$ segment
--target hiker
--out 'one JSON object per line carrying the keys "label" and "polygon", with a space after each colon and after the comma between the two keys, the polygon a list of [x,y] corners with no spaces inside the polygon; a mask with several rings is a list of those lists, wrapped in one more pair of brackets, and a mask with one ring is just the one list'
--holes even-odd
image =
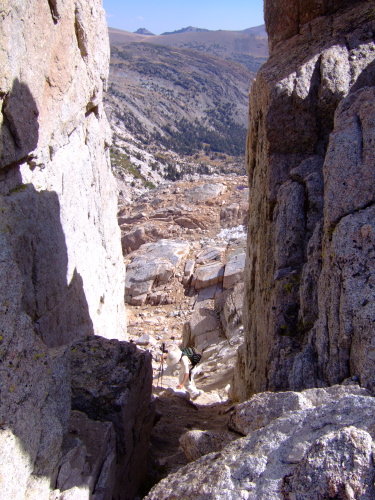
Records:
{"label": "hiker", "polygon": [[193,398],[197,397],[202,393],[196,387],[194,380],[195,372],[195,368],[202,356],[196,352],[194,348],[181,348],[174,344],[172,344],[167,351],[162,354],[161,361],[163,363],[165,359],[168,366],[171,366],[180,363],[179,381],[179,385],[177,385],[177,389],[183,389],[186,383],[186,388],[191,394]]}

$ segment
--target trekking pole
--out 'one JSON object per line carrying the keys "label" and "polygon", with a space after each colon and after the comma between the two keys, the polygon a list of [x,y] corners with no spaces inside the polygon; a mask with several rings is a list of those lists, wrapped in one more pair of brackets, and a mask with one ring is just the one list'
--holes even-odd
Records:
{"label": "trekking pole", "polygon": [[159,369],[158,384],[158,388],[159,386],[159,378],[161,381],[161,388],[163,388],[163,373],[164,369],[163,362],[163,356],[166,351],[165,348],[165,343],[162,343],[161,347],[160,348],[162,352],[161,355],[161,361]]}
{"label": "trekking pole", "polygon": [[159,383],[161,370],[161,366],[159,366],[158,373],[157,387],[159,387]]}
{"label": "trekking pole", "polygon": [[159,387],[159,381],[161,381],[161,385],[160,387],[163,388],[162,383],[163,385],[163,372],[164,370],[162,360],[159,367],[158,376],[157,388],[158,387]]}

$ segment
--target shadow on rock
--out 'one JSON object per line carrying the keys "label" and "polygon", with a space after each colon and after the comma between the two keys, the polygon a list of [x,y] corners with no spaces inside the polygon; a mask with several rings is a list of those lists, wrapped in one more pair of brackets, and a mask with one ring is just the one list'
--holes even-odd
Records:
{"label": "shadow on rock", "polygon": [[0,137],[0,168],[8,167],[21,160],[26,158],[37,146],[39,137],[39,125],[38,121],[39,111],[36,103],[27,84],[21,82],[16,78],[13,83],[11,91],[6,93],[0,91],[0,100],[2,117],[2,123]]}

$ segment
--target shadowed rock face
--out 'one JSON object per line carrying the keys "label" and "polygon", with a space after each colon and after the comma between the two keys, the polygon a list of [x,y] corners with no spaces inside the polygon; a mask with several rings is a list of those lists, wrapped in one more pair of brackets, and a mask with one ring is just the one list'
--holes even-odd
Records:
{"label": "shadowed rock face", "polygon": [[14,79],[11,90],[3,95],[1,136],[0,149],[0,168],[10,165],[24,157],[36,148],[39,137],[39,125],[38,121],[39,111],[36,103],[27,84],[20,82],[18,78]]}
{"label": "shadowed rock face", "polygon": [[277,0],[265,0],[264,5],[265,18],[270,48],[272,50],[277,43],[288,39],[296,35],[300,34],[303,26],[318,17],[334,15],[340,10],[361,2],[361,0]]}
{"label": "shadowed rock face", "polygon": [[125,499],[130,500],[135,497],[139,483],[146,473],[145,464],[154,417],[154,408],[151,403],[152,373],[150,352],[138,352],[134,344],[96,337],[92,337],[72,343],[69,356],[72,378],[72,408],[85,413],[93,421],[112,422],[116,436],[117,444],[112,450],[116,456],[115,480],[112,494],[105,498]]}
{"label": "shadowed rock face", "polygon": [[338,383],[350,376],[358,376],[362,385],[370,389],[375,386],[372,325],[373,309],[372,281],[375,271],[372,261],[374,221],[373,214],[374,190],[374,126],[373,119],[375,70],[374,11],[369,2],[351,2],[350,7],[337,9],[334,2],[318,2],[323,10],[313,10],[313,2],[307,2],[300,14],[298,33],[291,32],[281,23],[276,27],[276,17],[282,11],[286,15],[293,11],[294,2],[265,2],[272,50],[270,58],[260,71],[251,91],[247,165],[250,183],[250,199],[244,318],[246,339],[239,366],[245,364],[236,391],[241,400],[258,391],[296,389]]}

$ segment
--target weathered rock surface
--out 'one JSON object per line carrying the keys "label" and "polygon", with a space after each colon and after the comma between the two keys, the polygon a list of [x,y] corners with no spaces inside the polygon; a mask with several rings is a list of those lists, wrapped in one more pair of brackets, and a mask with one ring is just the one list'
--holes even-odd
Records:
{"label": "weathered rock surface", "polygon": [[355,498],[355,493],[361,494],[363,498],[370,499],[374,492],[373,479],[375,472],[372,458],[373,441],[371,435],[374,421],[375,400],[371,397],[348,395],[336,401],[313,408],[287,412],[264,427],[226,446],[222,451],[206,455],[163,480],[153,488],[146,498],[150,500],[160,500],[178,498],[203,500],[204,498],[273,500],[299,498],[313,498],[321,498],[334,494],[338,498]]}
{"label": "weathered rock surface", "polygon": [[196,303],[191,317],[189,322],[185,324],[184,331],[184,345],[189,346],[194,346],[201,350],[208,346],[211,343],[216,343],[222,335],[221,330],[221,324],[217,314],[213,307],[214,303],[210,300],[204,300]]}
{"label": "weathered rock surface", "polygon": [[51,353],[34,331],[31,319],[25,313],[22,307],[22,282],[20,270],[16,264],[7,242],[1,236],[0,248],[1,345],[0,349],[1,369],[0,385],[1,395],[0,415],[1,425],[0,433],[1,469],[0,496],[4,498],[24,499],[34,491],[41,497],[47,498],[50,491],[50,479],[57,465],[64,434],[67,430],[70,410],[69,365],[61,352]]}
{"label": "weathered rock surface", "polygon": [[225,265],[225,269],[223,279],[223,288],[228,289],[232,288],[238,283],[243,281],[245,262],[246,257],[245,252],[240,252],[230,257]]}
{"label": "weathered rock surface", "polygon": [[[248,198],[238,203],[233,203],[229,205],[223,206],[220,212],[220,223],[222,227],[234,227],[240,224],[246,224],[248,215],[247,213]],[[246,189],[244,193],[248,194],[248,189]]]}
{"label": "weathered rock surface", "polygon": [[116,190],[105,148],[109,145],[109,127],[103,110],[102,97],[108,74],[109,48],[104,12],[99,1],[92,3],[66,1],[60,4],[28,1],[19,6],[9,1],[4,8],[1,29],[1,67],[0,96],[3,111],[0,115],[1,221],[1,231],[11,248],[21,272],[24,291],[23,308],[33,320],[36,330],[46,344],[54,346],[63,344],[76,337],[94,333],[121,339],[126,338],[123,299],[124,273],[119,244],[119,232],[115,221],[116,205]]}
{"label": "weathered rock surface", "polygon": [[244,316],[245,340],[235,384],[235,394],[243,400],[258,391],[300,389],[341,383],[346,378],[357,375],[362,385],[372,390],[375,385],[375,365],[371,354],[374,341],[371,331],[372,303],[371,285],[375,271],[372,260],[374,162],[375,158],[373,114],[374,108],[375,47],[373,37],[375,22],[373,7],[367,2],[266,2],[266,20],[272,48],[270,59],[259,72],[251,92],[248,163],[250,183],[249,240],[245,279],[246,284]]}
{"label": "weathered rock surface", "polygon": [[167,230],[163,228],[158,228],[153,224],[148,225],[144,225],[143,227],[136,227],[131,231],[123,236],[121,240],[124,255],[131,252],[136,250],[146,243],[159,240],[157,239],[167,238],[168,234]]}
{"label": "weathered rock surface", "polygon": [[193,275],[192,282],[192,286],[198,290],[214,285],[223,281],[224,271],[224,266],[220,263],[209,263],[198,267]]}
{"label": "weathered rock surface", "polygon": [[207,203],[209,204],[215,202],[216,198],[225,192],[226,188],[225,184],[217,183],[211,183],[209,184],[205,184],[198,186],[192,188],[185,193],[185,196],[190,199],[191,203]]}
{"label": "weathered rock surface", "polygon": [[271,50],[279,42],[300,34],[304,25],[318,17],[325,16],[330,16],[336,13],[341,9],[358,3],[362,0],[344,0],[322,1],[310,0],[306,1],[302,0],[281,0],[276,3],[271,0],[265,0],[265,19],[269,43]]}
{"label": "weathered rock surface", "polygon": [[197,264],[205,264],[209,263],[213,261],[220,261],[222,258],[226,250],[226,246],[210,246],[206,248],[205,248],[200,252],[197,254],[197,258],[196,260]]}
{"label": "weathered rock surface", "polygon": [[99,500],[112,498],[115,487],[116,465],[116,438],[112,423],[95,421],[91,420],[83,413],[72,410],[70,418],[68,432],[64,437],[62,448],[63,457],[58,466],[58,472],[56,482],[56,488],[61,492],[78,488],[87,488],[88,492],[92,493],[92,499]]}
{"label": "weathered rock surface", "polygon": [[375,471],[373,460],[373,442],[371,436],[368,432],[350,426],[328,434],[315,442],[297,468],[291,475],[284,478],[283,491],[285,499],[289,500],[294,499],[299,500],[307,497],[313,500],[321,499],[328,494],[332,497],[349,499],[358,497],[364,500],[374,498],[375,492],[373,481]]}
{"label": "weathered rock surface", "polygon": [[277,393],[265,392],[255,395],[248,401],[237,405],[229,420],[229,428],[244,435],[263,427],[273,420],[283,415],[288,411],[302,410],[327,404],[338,400],[347,395],[352,395],[368,396],[370,395],[366,389],[361,388],[357,385],[342,386],[341,384],[327,388],[318,388],[310,389],[300,392],[281,392]]}
{"label": "weathered rock surface", "polygon": [[209,453],[221,451],[224,447],[226,445],[232,441],[239,438],[239,436],[233,433],[226,431],[209,431],[193,430],[184,434],[179,440],[182,448],[188,460],[193,461]]}
{"label": "weathered rock surface", "polygon": [[188,256],[190,248],[189,243],[181,240],[160,240],[156,243],[151,243],[142,246],[138,254],[127,267],[126,285],[125,292],[125,299],[127,303],[135,305],[141,305],[145,303],[150,293],[154,288],[166,285],[176,272],[183,260]]}
{"label": "weathered rock surface", "polygon": [[[228,434],[227,424],[230,402],[218,402],[210,401],[208,397],[199,404],[195,404],[188,400],[179,393],[171,388],[163,391],[159,388],[154,393],[159,396],[155,398],[158,419],[152,432],[149,463],[153,471],[152,478],[154,482],[177,470],[189,462],[181,447],[180,440],[182,436],[193,429],[193,433],[207,432],[208,435],[217,436]],[[144,492],[145,496],[149,490]]]}
{"label": "weathered rock surface", "polygon": [[70,350],[70,361],[72,376],[72,408],[86,414],[90,419],[112,423],[116,436],[116,464],[114,498],[132,499],[135,495],[140,481],[145,473],[145,464],[151,430],[152,429],[154,408],[151,404],[152,374],[150,354],[146,352],[139,352],[133,344],[109,340],[98,337],[91,337],[73,343]]}
{"label": "weathered rock surface", "polygon": [[225,336],[229,339],[239,334],[243,334],[242,316],[244,284],[242,282],[236,284],[233,289],[227,290],[221,295],[218,296],[215,300],[215,306],[219,312],[222,325]]}

